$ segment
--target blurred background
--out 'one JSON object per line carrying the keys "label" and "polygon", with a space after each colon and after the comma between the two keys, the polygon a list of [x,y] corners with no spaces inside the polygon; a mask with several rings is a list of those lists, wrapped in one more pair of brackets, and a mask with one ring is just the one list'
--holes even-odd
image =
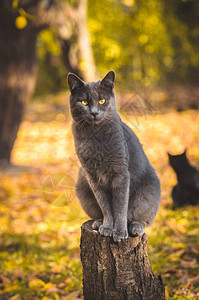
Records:
{"label": "blurred background", "polygon": [[88,218],[82,210],[75,195],[74,187],[79,166],[72,139],[67,80],[67,73],[71,71],[86,81],[95,81],[104,77],[109,70],[113,69],[116,73],[115,89],[118,108],[121,117],[135,132],[143,145],[145,151],[160,177],[162,188],[162,198],[159,213],[153,226],[146,230],[149,237],[149,254],[153,271],[161,274],[165,283],[167,299],[199,299],[198,273],[199,263],[198,245],[199,241],[199,207],[187,205],[173,211],[172,188],[177,182],[175,174],[169,165],[167,152],[174,155],[183,153],[186,148],[190,164],[199,167],[198,135],[199,113],[199,2],[195,0],[103,0],[99,1],[85,0],[1,0],[0,5],[0,216],[0,299],[20,300],[27,299],[78,299],[82,297],[81,280],[82,276],[79,252],[80,226]]}

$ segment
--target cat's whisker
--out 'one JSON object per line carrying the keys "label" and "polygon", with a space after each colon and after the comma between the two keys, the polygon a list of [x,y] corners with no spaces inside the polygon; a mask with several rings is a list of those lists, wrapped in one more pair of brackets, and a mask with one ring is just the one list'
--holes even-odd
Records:
{"label": "cat's whisker", "polygon": [[115,124],[116,124],[116,121],[115,120],[111,120],[106,116],[105,115],[105,119],[110,125]]}
{"label": "cat's whisker", "polygon": [[77,122],[76,123],[77,126],[81,125],[85,125],[86,121],[83,119],[81,119]]}

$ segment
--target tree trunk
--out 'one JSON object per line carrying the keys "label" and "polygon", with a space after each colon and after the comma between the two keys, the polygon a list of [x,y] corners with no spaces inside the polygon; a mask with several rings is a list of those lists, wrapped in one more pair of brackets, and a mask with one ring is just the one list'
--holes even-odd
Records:
{"label": "tree trunk", "polygon": [[36,38],[37,34],[36,30],[30,30],[30,26],[28,26],[22,30],[18,30],[15,26],[15,19],[18,13],[14,12],[12,14],[9,5],[6,1],[2,1],[0,5],[0,160],[10,163],[11,153],[24,112],[26,102],[32,93],[34,88],[36,76]]}
{"label": "tree trunk", "polygon": [[165,294],[164,285],[160,276],[156,278],[152,271],[151,267],[148,260],[147,251],[147,235],[145,234],[141,237],[131,237],[119,243],[114,243],[112,238],[102,236],[96,231],[92,230],[92,221],[88,221],[82,225],[81,242],[81,258],[83,269],[83,292],[85,300],[136,300],[165,300]]}
{"label": "tree trunk", "polygon": [[59,37],[59,40],[62,51],[63,60],[65,65],[68,72],[71,72],[75,74],[81,78],[83,78],[84,77],[78,66],[78,63],[76,55],[73,55],[73,58],[71,58],[71,39],[65,39],[61,37]]}
{"label": "tree trunk", "polygon": [[84,79],[87,81],[94,81],[96,77],[96,70],[93,55],[88,28],[87,27],[87,0],[79,0],[79,6],[76,13],[77,37],[78,35],[78,44],[80,56],[80,62],[79,67],[80,65],[80,70],[82,71]]}
{"label": "tree trunk", "polygon": [[[67,23],[70,12],[75,11],[75,25],[77,29],[77,37],[80,56],[82,60],[82,66],[81,73],[86,80],[94,79],[95,75],[95,70],[87,26],[87,0],[80,0],[78,8],[73,10],[65,0],[53,0],[49,1],[33,0],[21,0],[17,1],[9,0],[1,0],[0,3],[0,163],[5,162],[10,164],[11,153],[17,134],[21,122],[23,117],[27,101],[31,96],[34,89],[36,78],[36,39],[39,31],[53,25],[59,28],[59,32],[63,26],[65,32],[62,38],[66,43],[62,45],[62,49],[65,49],[67,54],[66,63],[70,71],[77,73],[78,69],[74,68],[73,64],[69,60],[70,45],[69,40],[72,33],[70,35]],[[16,17],[20,15],[19,11],[27,16],[27,26],[21,30],[17,29],[15,25]]]}

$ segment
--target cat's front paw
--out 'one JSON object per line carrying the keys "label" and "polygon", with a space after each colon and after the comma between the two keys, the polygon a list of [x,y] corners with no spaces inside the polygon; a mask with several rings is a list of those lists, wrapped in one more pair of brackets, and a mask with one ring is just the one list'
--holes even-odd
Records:
{"label": "cat's front paw", "polygon": [[135,237],[137,236],[141,236],[144,232],[144,226],[141,224],[137,222],[132,222],[131,224],[130,222],[129,229],[129,234]]}
{"label": "cat's front paw", "polygon": [[98,230],[100,226],[101,226],[103,222],[102,223],[102,219],[98,219],[100,220],[95,220],[92,225],[92,227],[94,230]]}
{"label": "cat's front paw", "polygon": [[112,228],[105,225],[101,225],[99,228],[99,231],[101,235],[107,236],[111,237],[112,235],[113,229]]}
{"label": "cat's front paw", "polygon": [[120,230],[114,229],[113,232],[113,238],[114,242],[119,242],[124,239],[127,239],[128,237],[128,230]]}

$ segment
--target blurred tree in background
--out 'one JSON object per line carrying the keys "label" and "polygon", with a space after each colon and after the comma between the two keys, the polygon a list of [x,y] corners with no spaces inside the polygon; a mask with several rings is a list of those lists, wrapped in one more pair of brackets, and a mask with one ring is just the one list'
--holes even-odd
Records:
{"label": "blurred tree in background", "polygon": [[174,1],[152,0],[148,1],[140,0],[107,0],[95,1],[89,0],[88,5],[88,22],[96,66],[101,76],[112,68],[117,72],[117,80],[121,89],[133,89],[135,83],[147,86],[158,83],[197,82],[199,73],[198,65],[199,59],[199,2],[196,0],[178,0]]}
{"label": "blurred tree in background", "polygon": [[177,81],[183,83],[187,82],[190,83],[198,83],[199,73],[199,67],[198,69],[199,61],[199,1],[195,0],[177,0],[175,1],[170,0],[164,1],[164,5],[163,16],[166,23],[168,33],[172,44],[173,52],[173,57],[172,68],[166,72],[165,77],[169,82],[173,81],[175,82]]}
{"label": "blurred tree in background", "polygon": [[66,72],[72,72],[88,81],[94,80],[96,72],[87,26],[87,0],[73,1],[62,0],[67,7],[65,19],[62,26],[59,26],[58,31],[55,27],[51,27],[41,32],[38,37],[37,46],[37,53],[39,65],[39,70],[37,83],[35,93],[40,95],[60,91],[60,89],[66,89]]}
{"label": "blurred tree in background", "polygon": [[106,72],[112,67],[117,73],[117,79],[123,89],[133,89],[135,82],[148,87],[151,83],[159,83],[183,81],[190,82],[198,80],[199,71],[198,67],[199,57],[199,2],[196,0],[178,0],[174,1],[152,0],[148,1],[140,0],[133,0],[113,1],[109,0],[95,1],[89,0],[89,26],[91,33],[96,64],[100,72]]}
{"label": "blurred tree in background", "polygon": [[[38,56],[40,52],[40,66],[46,65],[45,76],[48,82],[40,82],[48,87],[49,74],[55,74],[51,91],[57,91],[60,87],[62,72],[61,65],[49,64],[51,58],[49,52],[57,56],[61,55],[57,42],[59,39],[64,58],[64,61],[68,71],[73,71],[80,75],[87,80],[95,76],[95,70],[87,27],[87,21],[86,17],[87,7],[87,0],[80,0],[74,8],[69,1],[59,0],[4,0],[0,2],[0,160],[5,163],[9,163],[12,149],[16,138],[19,127],[23,117],[27,100],[31,97],[35,87],[37,63],[36,52],[37,37],[40,32],[43,43],[43,51],[38,49]],[[70,51],[71,45],[74,38],[78,46],[77,55]],[[44,30],[50,27],[55,29],[51,32],[42,32]],[[47,51],[44,50],[46,45],[50,46],[50,50],[46,47]],[[42,72],[42,68],[40,68],[40,73]],[[79,65],[82,66],[80,70]]]}
{"label": "blurred tree in background", "polygon": [[35,94],[42,95],[66,89],[66,72],[74,72],[88,82],[96,79],[96,68],[99,76],[103,76],[109,69],[114,69],[117,74],[117,86],[119,90],[133,90],[135,87],[179,83],[193,83],[198,81],[199,71],[198,65],[199,61],[199,2],[195,0],[152,0],[148,1],[140,0],[103,0],[99,1],[83,0],[2,0],[0,4],[0,53],[1,65],[0,72],[1,76],[0,87],[1,102],[0,115],[0,158],[10,162],[10,155],[24,111],[26,101],[34,91],[36,79],[36,62],[38,62],[38,75]]}

